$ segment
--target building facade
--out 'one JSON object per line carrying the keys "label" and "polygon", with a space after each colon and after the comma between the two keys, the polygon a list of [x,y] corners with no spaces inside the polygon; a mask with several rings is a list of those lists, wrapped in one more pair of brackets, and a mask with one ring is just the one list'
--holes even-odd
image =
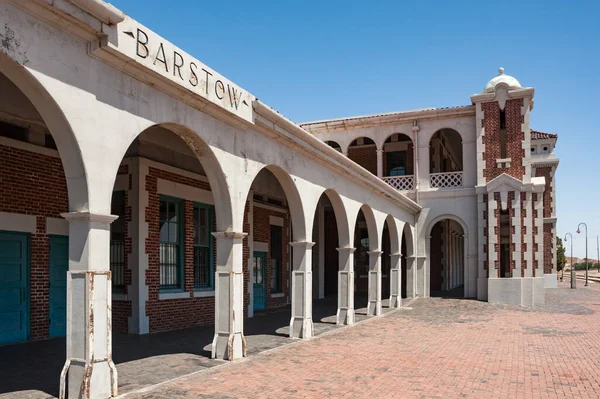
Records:
{"label": "building facade", "polygon": [[553,153],[556,136],[529,130],[529,113],[533,103],[533,89],[524,89],[504,75],[482,93],[471,97],[474,105],[442,110],[426,110],[296,125],[229,80],[102,0],[56,0],[52,2],[0,0],[0,341],[0,345],[65,336],[68,352],[61,378],[61,396],[104,398],[117,395],[118,372],[112,361],[112,333],[144,334],[206,324],[215,326],[212,357],[232,360],[245,356],[244,319],[266,309],[290,306],[290,337],[311,338],[313,300],[330,296],[338,300],[337,323],[353,324],[355,307],[366,306],[369,315],[380,315],[383,298],[394,308],[404,299],[463,288],[465,297],[522,304],[540,303],[556,272],[553,240],[555,216],[553,175],[558,162]]}
{"label": "building facade", "polygon": [[423,207],[416,224],[417,238],[416,270],[408,269],[408,296],[422,296],[451,294],[495,302],[528,306],[543,303],[545,287],[557,287],[555,174],[559,161],[553,153],[558,135],[531,130],[530,115],[533,108],[534,88],[525,88],[501,68],[498,75],[489,81],[482,92],[471,96],[471,105],[438,109],[434,108],[302,123],[302,127],[418,203]]}

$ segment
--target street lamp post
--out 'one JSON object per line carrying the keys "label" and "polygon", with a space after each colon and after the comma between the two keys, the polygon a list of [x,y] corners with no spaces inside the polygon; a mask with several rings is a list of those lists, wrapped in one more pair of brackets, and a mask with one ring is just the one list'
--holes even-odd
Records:
{"label": "street lamp post", "polygon": [[[576,289],[576,272],[574,268],[573,259],[573,237],[571,233],[566,233],[564,240],[566,243],[567,239],[567,236],[570,236],[571,252],[571,257],[570,255],[571,263],[571,289]],[[564,271],[564,266],[563,268],[563,273]]]}
{"label": "street lamp post", "polygon": [[600,273],[600,236],[597,236],[597,261],[598,273]]}
{"label": "street lamp post", "polygon": [[581,222],[578,226],[577,232],[578,234],[581,233],[580,226],[583,225],[585,226],[586,238],[586,266],[585,283],[586,288],[588,285],[588,268],[589,270],[588,261],[588,249],[587,230],[587,224],[583,222]]}

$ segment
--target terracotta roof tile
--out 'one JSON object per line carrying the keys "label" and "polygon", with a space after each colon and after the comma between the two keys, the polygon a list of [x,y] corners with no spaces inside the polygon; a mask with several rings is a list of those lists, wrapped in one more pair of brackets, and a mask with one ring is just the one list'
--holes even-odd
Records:
{"label": "terracotta roof tile", "polygon": [[532,129],[531,132],[531,138],[532,140],[551,139],[555,139],[559,138],[557,134],[548,133],[537,131]]}

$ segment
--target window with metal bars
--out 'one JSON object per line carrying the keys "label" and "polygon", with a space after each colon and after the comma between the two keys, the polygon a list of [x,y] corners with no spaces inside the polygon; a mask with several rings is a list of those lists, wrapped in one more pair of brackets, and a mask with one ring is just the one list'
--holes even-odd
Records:
{"label": "window with metal bars", "polygon": [[159,222],[159,258],[160,280],[159,284],[161,290],[183,289],[183,256],[182,252],[183,248],[182,241],[183,237],[182,230],[183,224],[182,215],[183,201],[179,199],[163,196],[160,199]]}
{"label": "window with metal bars", "polygon": [[271,293],[278,293],[282,292],[282,226],[270,225],[270,243],[269,247],[270,251],[271,269]]}
{"label": "window with metal bars", "polygon": [[194,237],[193,248],[194,246],[194,288],[199,289],[209,289],[214,287],[213,268],[213,238],[211,233],[212,229],[213,207],[209,205],[196,203],[194,206],[193,215]]}
{"label": "window with metal bars", "polygon": [[125,291],[125,271],[126,267],[125,254],[125,191],[115,191],[112,193],[111,210],[111,214],[119,217],[110,225],[110,264],[112,287],[113,292],[117,292],[121,293]]}

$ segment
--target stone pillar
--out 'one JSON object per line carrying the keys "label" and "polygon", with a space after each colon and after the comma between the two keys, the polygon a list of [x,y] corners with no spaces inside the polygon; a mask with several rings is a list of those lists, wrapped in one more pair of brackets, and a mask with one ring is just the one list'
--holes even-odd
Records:
{"label": "stone pillar", "polygon": [[371,316],[374,315],[381,315],[381,277],[382,279],[381,270],[381,257],[382,251],[369,251],[369,263],[368,286],[368,298],[367,315]]}
{"label": "stone pillar", "polygon": [[401,253],[394,253],[389,255],[391,259],[390,270],[390,293],[389,308],[397,308],[401,306],[401,299],[402,301],[401,292],[402,283],[401,264]]}
{"label": "stone pillar", "polygon": [[406,256],[406,266],[407,270],[406,275],[407,280],[406,283],[406,294],[407,298],[412,298],[416,297],[416,281],[415,283],[417,269],[416,264],[416,256]]}
{"label": "stone pillar", "polygon": [[212,344],[212,358],[228,360],[235,360],[246,356],[246,343],[243,330],[243,240],[247,234],[242,232],[217,232],[212,234],[216,238],[217,256],[217,262],[215,274],[215,333]]}
{"label": "stone pillar", "polygon": [[311,338],[313,334],[312,307],[312,248],[315,242],[301,241],[289,243],[293,248],[293,257],[291,306],[290,335],[291,338]]}
{"label": "stone pillar", "polygon": [[354,299],[354,254],[355,248],[349,247],[337,248],[339,255],[338,289],[338,309],[336,315],[336,324],[340,325],[349,324],[347,325],[353,324],[355,320]]}
{"label": "stone pillar", "polygon": [[378,149],[376,150],[377,156],[377,176],[380,178],[384,177],[383,176],[383,156],[384,150],[382,149]]}
{"label": "stone pillar", "polygon": [[112,357],[111,303],[112,299],[110,264],[110,223],[117,218],[111,215],[92,214],[88,212],[74,212],[61,214],[69,223],[69,270],[67,276],[67,329],[66,350],[67,358],[60,377],[60,398],[108,398],[117,396],[117,373]]}

